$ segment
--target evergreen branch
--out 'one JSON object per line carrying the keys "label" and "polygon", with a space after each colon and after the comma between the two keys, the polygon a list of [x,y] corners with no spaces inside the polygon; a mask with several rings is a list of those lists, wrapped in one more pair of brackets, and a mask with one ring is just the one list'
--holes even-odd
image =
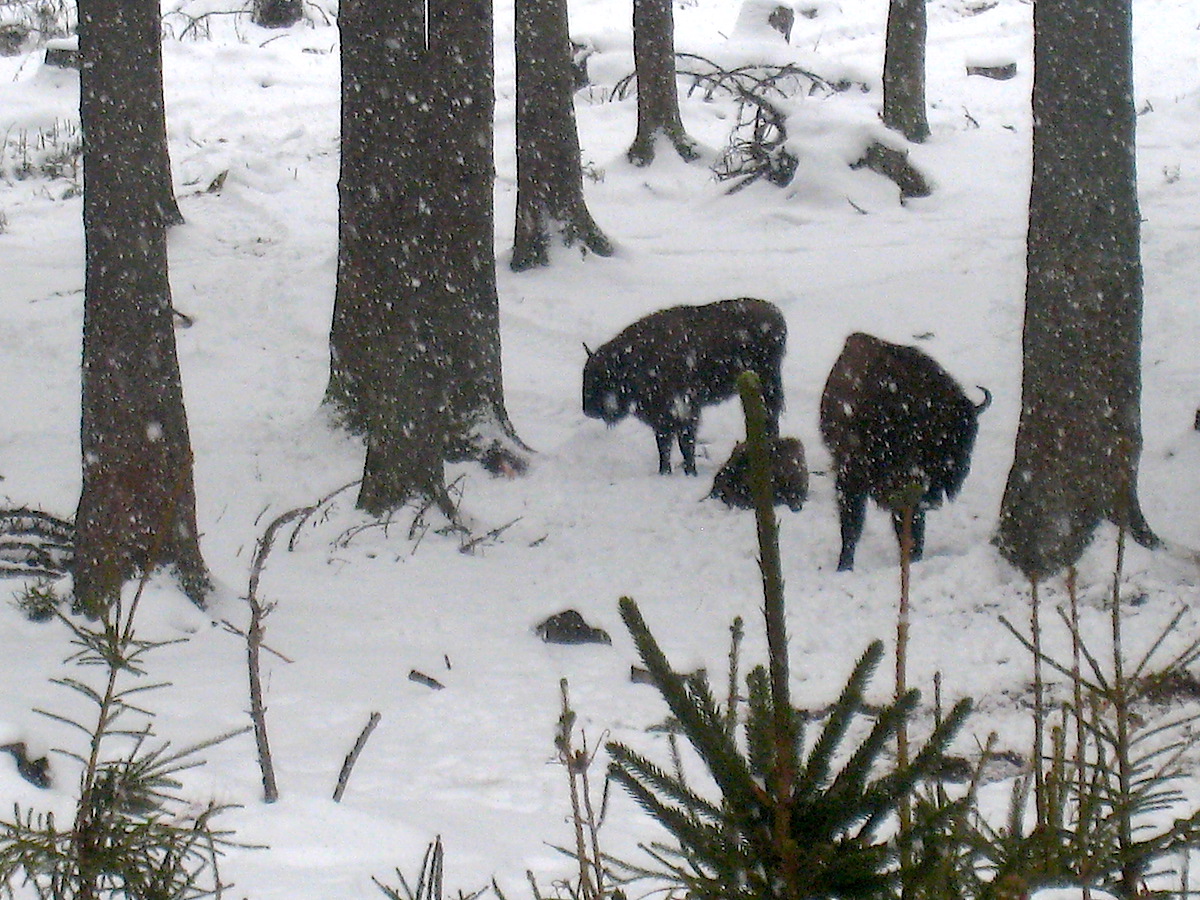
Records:
{"label": "evergreen branch", "polygon": [[774,721],[768,677],[764,666],[755,667],[747,676],[748,699],[748,714],[745,728],[748,765],[754,776],[765,784],[771,772],[775,746],[772,728]]}
{"label": "evergreen branch", "polygon": [[[1181,606],[1172,618],[1161,631],[1128,675],[1131,683],[1136,684],[1140,683],[1152,658],[1170,635],[1174,633],[1188,608]],[[1196,638],[1167,666],[1168,670],[1177,666],[1181,668],[1186,666],[1188,661],[1194,660],[1200,653],[1200,638]]]}
{"label": "evergreen branch", "polygon": [[[619,601],[620,613],[655,684],[686,735],[702,758],[724,796],[751,796],[756,789],[730,738],[721,730],[704,729],[704,716],[697,708],[685,686],[684,679],[672,671],[668,662],[649,630],[635,602],[626,596]],[[719,718],[714,711],[709,720]]]}
{"label": "evergreen branch", "polygon": [[724,817],[722,810],[693,792],[682,780],[671,775],[625,745],[613,742],[605,746],[611,758],[610,769],[615,775],[619,772],[645,783],[650,788],[659,792],[696,815],[702,816],[719,823]]}
{"label": "evergreen branch", "polygon": [[861,797],[865,786],[870,778],[872,764],[876,761],[890,739],[895,735],[901,724],[916,707],[920,693],[913,689],[882,709],[871,730],[829,786],[826,792],[829,796],[848,799]]}
{"label": "evergreen branch", "polygon": [[666,828],[683,846],[687,847],[695,859],[708,861],[719,856],[723,849],[728,849],[729,833],[720,827],[703,823],[687,810],[665,804],[648,788],[627,771],[617,768],[612,771],[612,777],[622,785],[633,797],[637,803]]}
{"label": "evergreen branch", "polygon": [[921,749],[903,770],[890,772],[864,792],[862,805],[872,810],[859,833],[872,833],[881,823],[881,818],[896,808],[902,797],[909,795],[917,783],[933,774],[944,757],[946,748],[972,711],[972,701],[967,697],[956,703],[947,717],[937,725]]}
{"label": "evergreen branch", "polygon": [[883,641],[876,640],[870,644],[856,663],[847,684],[830,711],[826,724],[816,740],[800,773],[795,790],[795,797],[801,797],[821,788],[827,783],[836,751],[856,716],[862,709],[865,686],[872,676],[884,653]]}

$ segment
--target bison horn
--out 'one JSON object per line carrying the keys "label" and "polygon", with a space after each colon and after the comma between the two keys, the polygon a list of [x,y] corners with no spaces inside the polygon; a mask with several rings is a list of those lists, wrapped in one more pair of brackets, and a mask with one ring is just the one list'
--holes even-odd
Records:
{"label": "bison horn", "polygon": [[589,359],[594,355],[594,351],[591,350],[586,343],[583,343],[583,347]]}
{"label": "bison horn", "polygon": [[992,401],[992,393],[987,388],[977,384],[977,388],[983,392],[984,397],[983,401],[975,406],[975,410],[978,415],[989,407]]}

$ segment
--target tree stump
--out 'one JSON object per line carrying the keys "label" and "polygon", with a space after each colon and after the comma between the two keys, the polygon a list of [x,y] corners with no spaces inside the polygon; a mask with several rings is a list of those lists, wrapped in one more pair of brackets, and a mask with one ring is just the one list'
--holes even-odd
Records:
{"label": "tree stump", "polygon": [[44,64],[48,66],[64,69],[79,69],[79,58],[77,40],[73,38],[69,39],[58,39],[47,42],[45,50]]}

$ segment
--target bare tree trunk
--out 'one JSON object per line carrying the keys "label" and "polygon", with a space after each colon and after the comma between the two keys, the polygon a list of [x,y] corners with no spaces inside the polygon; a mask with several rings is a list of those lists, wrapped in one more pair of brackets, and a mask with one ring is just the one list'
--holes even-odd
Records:
{"label": "bare tree trunk", "polygon": [[445,459],[473,458],[493,468],[523,468],[522,449],[505,412],[500,363],[499,314],[493,243],[492,80],[492,14],[490,2],[351,0],[342,7],[342,143],[338,279],[331,339],[331,373],[326,398],[349,426],[366,434],[367,454],[358,506],[377,515],[410,501],[433,502],[449,513],[443,473]]}
{"label": "bare tree trunk", "polygon": [[549,248],[554,241],[605,256],[611,255],[612,247],[592,218],[584,200],[582,171],[573,97],[573,76],[566,0],[515,0],[517,183],[516,217],[511,268],[517,271],[549,264]]}
{"label": "bare tree trunk", "polygon": [[435,198],[441,226],[438,234],[458,236],[444,246],[445,257],[437,259],[436,273],[447,283],[451,314],[442,332],[452,375],[449,390],[450,435],[447,460],[476,459],[491,471],[515,474],[525,471],[528,449],[517,436],[505,407],[501,358],[499,303],[495,265],[494,178],[494,45],[492,0],[442,0],[431,8],[430,42],[437,70],[429,79],[438,123],[445,126],[444,137],[455,153],[431,157],[427,180]]}
{"label": "bare tree trunk", "polygon": [[910,141],[923,142],[930,134],[926,111],[925,64],[927,27],[926,0],[890,0],[889,4],[883,72],[883,99],[882,120],[887,127],[900,132]]}
{"label": "bare tree trunk", "polygon": [[413,92],[427,66],[424,1],[351,0],[342,5],[339,20],[342,36],[342,154],[339,184],[340,206],[338,272],[331,340],[331,375],[326,397],[350,427],[365,434],[367,453],[358,506],[379,515],[411,499],[431,498],[443,485],[444,448],[449,430],[444,399],[449,369],[434,315],[439,308],[426,309],[424,294],[441,288],[427,280],[441,245],[421,159],[443,144],[428,142],[432,112],[423,94]]}
{"label": "bare tree trunk", "polygon": [[77,606],[96,615],[114,600],[126,580],[159,567],[172,567],[187,595],[201,605],[211,587],[198,542],[191,450],[175,343],[161,195],[165,141],[163,128],[159,11],[157,0],[82,0],[79,5],[81,68],[81,119],[84,136],[84,225],[86,248],[81,421],[82,489],[76,517],[75,592]]}
{"label": "bare tree trunk", "polygon": [[1137,494],[1137,470],[1142,444],[1140,423],[1142,287],[1139,209],[1137,200],[1130,0],[1039,0],[1035,7],[1034,143],[1027,251],[1026,303],[1023,340],[1022,408],[1013,463],[1002,503],[997,541],[1003,555],[1035,582],[1075,563],[1099,522],[1106,519],[1126,528],[1144,546],[1159,543],[1142,516]]}
{"label": "bare tree trunk", "polygon": [[636,165],[644,166],[653,162],[659,137],[665,137],[685,161],[692,161],[699,156],[694,140],[685,132],[680,113],[676,80],[672,0],[633,0],[633,29],[638,111],[637,134],[626,156]]}

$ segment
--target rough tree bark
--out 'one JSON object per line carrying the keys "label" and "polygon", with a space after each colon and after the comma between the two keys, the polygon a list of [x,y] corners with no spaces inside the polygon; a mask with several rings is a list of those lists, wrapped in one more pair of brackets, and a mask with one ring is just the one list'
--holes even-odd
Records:
{"label": "rough tree bark", "polygon": [[1074,564],[1087,545],[1097,524],[1105,519],[1127,529],[1138,542],[1151,547],[1159,543],[1142,515],[1137,492],[1137,470],[1142,444],[1140,427],[1142,276],[1136,172],[1130,0],[1039,0],[1034,9],[1035,39],[1033,170],[1030,196],[1023,354],[1022,407],[1014,458],[1002,504],[997,543],[1003,555],[1034,582]]}
{"label": "rough tree bark", "polygon": [[447,447],[447,460],[478,460],[491,471],[523,472],[528,449],[517,437],[506,410],[502,376],[499,303],[495,264],[494,180],[494,48],[492,0],[441,0],[430,4],[430,44],[436,70],[424,78],[436,114],[431,118],[433,146],[453,148],[453,152],[427,155],[426,187],[434,201],[441,252],[431,259],[430,279],[443,278],[446,291],[429,293],[424,305],[444,308],[441,335],[450,362],[449,413],[452,427]]}
{"label": "rough tree bark", "polygon": [[199,549],[190,443],[175,342],[161,193],[165,144],[158,0],[81,0],[79,7],[81,70],[81,120],[84,137],[84,228],[86,248],[82,372],[82,488],[76,519],[74,586],[77,605],[95,615],[116,599],[125,580],[162,567],[172,567],[187,595],[201,606],[212,585]]}
{"label": "rough tree bark", "polygon": [[672,0],[633,0],[633,31],[638,111],[637,132],[633,143],[627,152],[628,159],[635,165],[644,166],[653,163],[659,138],[666,138],[684,161],[692,161],[699,156],[694,140],[685,132],[679,108],[676,78]]}
{"label": "rough tree bark", "polygon": [[590,215],[583,194],[583,180],[573,95],[574,82],[566,0],[515,0],[517,195],[513,253],[509,265],[516,271],[549,264],[551,243],[558,242],[565,246],[577,245],[601,256],[611,256],[612,246]]}
{"label": "rough tree bark", "polygon": [[326,399],[346,425],[366,435],[367,455],[358,505],[372,514],[382,514],[411,500],[436,502],[449,516],[452,512],[444,487],[444,461],[472,458],[493,469],[523,469],[525,448],[516,437],[504,408],[493,238],[492,83],[492,14],[490,2],[351,0],[342,6],[342,146],[338,273],[331,337],[331,370]]}
{"label": "rough tree bark", "polygon": [[882,119],[885,126],[901,133],[910,141],[922,142],[931,135],[926,113],[925,66],[927,23],[926,0],[890,0],[888,14],[883,72],[883,96]]}

